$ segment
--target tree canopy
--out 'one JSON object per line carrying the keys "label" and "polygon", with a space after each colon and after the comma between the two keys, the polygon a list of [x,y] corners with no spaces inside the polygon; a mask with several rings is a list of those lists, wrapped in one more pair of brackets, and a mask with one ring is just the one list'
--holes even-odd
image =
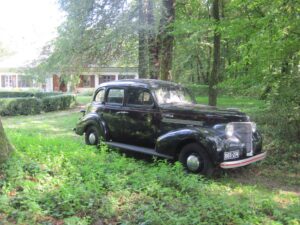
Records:
{"label": "tree canopy", "polygon": [[[292,93],[296,93],[299,86],[299,54],[300,50],[299,39],[299,2],[280,0],[276,1],[264,0],[247,1],[239,0],[220,0],[216,1],[180,0],[137,0],[133,1],[121,0],[104,1],[92,0],[81,1],[73,0],[60,0],[60,6],[66,13],[66,19],[59,29],[59,36],[47,49],[46,53],[50,56],[40,64],[40,68],[47,69],[51,68],[62,72],[70,67],[74,70],[89,65],[107,66],[118,65],[135,66],[139,65],[140,77],[145,78],[151,78],[170,79],[179,82],[210,85],[211,89],[210,96],[217,96],[217,89],[224,87],[242,95],[252,95],[258,98],[270,100],[273,105],[278,104],[279,100],[278,96],[285,96],[282,102],[288,100],[292,105],[294,115],[298,115],[299,97]],[[212,106],[217,103],[212,101]]]}

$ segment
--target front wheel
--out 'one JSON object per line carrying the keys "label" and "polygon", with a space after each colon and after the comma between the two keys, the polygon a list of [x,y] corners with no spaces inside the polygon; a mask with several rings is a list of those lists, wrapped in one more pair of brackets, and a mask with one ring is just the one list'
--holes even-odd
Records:
{"label": "front wheel", "polygon": [[98,145],[99,143],[99,131],[96,126],[91,126],[89,127],[88,127],[85,133],[85,143],[88,145]]}
{"label": "front wheel", "polygon": [[191,143],[184,146],[179,155],[179,160],[188,171],[194,173],[200,173],[204,175],[212,175],[213,171],[213,165],[207,153],[199,144],[195,143]]}

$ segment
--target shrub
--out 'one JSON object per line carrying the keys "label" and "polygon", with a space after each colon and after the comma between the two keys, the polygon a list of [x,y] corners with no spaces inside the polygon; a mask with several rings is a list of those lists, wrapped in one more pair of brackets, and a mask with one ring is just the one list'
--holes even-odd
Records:
{"label": "shrub", "polygon": [[42,107],[43,111],[47,112],[59,110],[62,110],[70,108],[73,103],[75,102],[75,98],[74,95],[68,94],[63,94],[65,95],[60,95],[45,97],[42,100]]}
{"label": "shrub", "polygon": [[33,97],[34,95],[34,93],[32,92],[18,92],[14,91],[16,92],[10,91],[1,91],[0,94],[0,98],[18,98]]}
{"label": "shrub", "polygon": [[0,115],[3,116],[9,116],[22,115],[39,114],[41,111],[41,101],[38,99],[34,97],[27,98],[23,97],[24,98],[4,98],[0,99]]}
{"label": "shrub", "polygon": [[48,112],[51,111],[62,110],[70,108],[75,101],[75,97],[70,94],[64,94],[57,92],[49,92],[51,93],[43,92],[0,92],[0,115],[4,116],[27,115],[34,114],[38,114],[42,111]]}
{"label": "shrub", "polygon": [[269,95],[268,98],[271,104],[270,107],[269,117],[266,116],[266,120],[273,125],[277,128],[273,131],[285,140],[294,141],[300,143],[300,97],[299,93],[300,81],[300,77],[295,77],[286,75],[281,77],[281,79],[272,85],[272,90]]}
{"label": "shrub", "polygon": [[60,92],[37,92],[33,94],[35,95],[34,96],[38,98],[42,98],[40,99],[47,97],[61,95],[63,94]]}

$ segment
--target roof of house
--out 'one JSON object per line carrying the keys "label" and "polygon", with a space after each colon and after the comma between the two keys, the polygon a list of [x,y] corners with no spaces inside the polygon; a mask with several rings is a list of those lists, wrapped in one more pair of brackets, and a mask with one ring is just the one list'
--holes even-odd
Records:
{"label": "roof of house", "polygon": [[[138,72],[138,68],[136,67],[100,67],[92,66],[90,67],[86,67],[82,69],[82,72],[93,73],[101,72],[108,73],[110,72],[115,73],[136,73]],[[23,73],[26,68],[21,67],[17,68],[0,68],[0,72],[3,73]],[[70,68],[65,71],[67,71],[71,73],[75,71],[76,69],[70,67]],[[55,71],[57,72],[53,72],[53,74],[60,73],[59,71]]]}

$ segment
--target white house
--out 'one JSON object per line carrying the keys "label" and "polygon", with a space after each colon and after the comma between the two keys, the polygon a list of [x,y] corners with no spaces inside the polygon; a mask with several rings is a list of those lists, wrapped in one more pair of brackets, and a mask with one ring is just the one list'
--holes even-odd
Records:
{"label": "white house", "polygon": [[26,89],[37,88],[41,88],[41,85],[27,76],[24,75],[21,71],[21,69],[11,68],[0,68],[0,89]]}
{"label": "white house", "polygon": [[[40,89],[48,92],[53,91],[61,91],[65,92],[70,90],[70,83],[63,80],[59,72],[55,73],[51,76],[45,79],[45,83],[38,82],[23,74],[21,69],[14,69],[8,68],[6,69],[0,69],[0,89],[22,89]],[[100,84],[104,82],[115,80],[126,79],[138,79],[138,73],[136,67],[89,67],[84,70],[79,77],[79,83],[76,88],[76,92],[80,92],[95,88]],[[72,74],[72,72],[69,73]]]}

